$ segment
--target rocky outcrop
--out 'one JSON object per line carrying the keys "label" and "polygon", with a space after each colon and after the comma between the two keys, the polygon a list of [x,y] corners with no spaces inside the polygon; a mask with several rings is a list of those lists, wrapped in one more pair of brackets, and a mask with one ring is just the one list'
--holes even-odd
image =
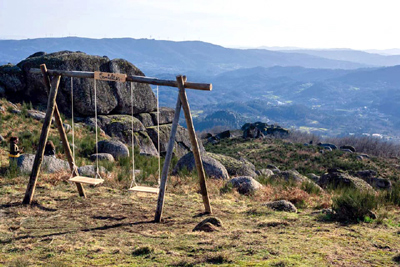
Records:
{"label": "rocky outcrop", "polygon": [[[6,91],[6,95],[22,97],[26,99],[18,99],[19,101],[24,100],[39,104],[47,104],[47,94],[41,74],[33,74],[28,71],[32,68],[39,68],[40,64],[45,63],[48,69],[88,71],[118,72],[132,75],[145,76],[142,72],[132,64],[125,60],[121,59],[117,59],[111,60],[106,57],[94,56],[79,52],[62,51],[50,54],[37,53],[22,61],[15,66],[11,65],[0,66],[0,86],[4,87]],[[132,107],[131,103],[130,90],[131,83],[117,83],[113,82],[97,81],[96,85],[97,93],[97,104],[98,114],[120,113],[121,114],[131,114]],[[74,111],[76,116],[94,116],[94,80],[90,79],[74,79]],[[132,83],[133,89],[133,110],[134,114],[146,112],[153,112],[156,108],[156,98],[149,85],[136,83]],[[69,115],[71,110],[71,86],[69,77],[61,77],[60,88],[57,97],[58,105],[63,113]]]}
{"label": "rocky outcrop", "polygon": [[285,129],[278,125],[269,125],[266,123],[258,122],[254,122],[256,123],[247,123],[242,126],[241,129],[243,132],[243,138],[257,138],[262,137],[268,135],[276,135],[283,136],[289,134],[289,130]]}
{"label": "rocky outcrop", "polygon": [[262,185],[257,181],[253,178],[249,176],[240,176],[238,177],[233,178],[228,182],[241,194],[245,194],[243,195],[251,194],[258,190],[262,188]]}
{"label": "rocky outcrop", "polygon": [[[64,171],[69,170],[69,166],[68,162],[63,160],[48,156],[44,156],[43,161],[41,167],[41,171],[43,172],[52,173],[60,171]],[[19,172],[24,173],[26,174],[31,172],[32,171],[33,163],[35,158],[35,154],[23,154],[18,158],[17,163],[17,167],[19,171]]]}
{"label": "rocky outcrop", "polygon": [[318,181],[318,183],[322,188],[326,188],[331,185],[334,189],[335,188],[342,186],[347,187],[352,187],[361,191],[369,191],[373,192],[374,191],[372,187],[368,183],[361,179],[350,175],[339,170],[334,169],[330,169],[326,174],[322,175]]}
{"label": "rocky outcrop", "polygon": [[113,162],[115,161],[114,158],[111,154],[107,153],[99,153],[97,154],[93,154],[90,156],[90,160],[95,161],[97,159],[101,161],[106,161]]}
{"label": "rocky outcrop", "polygon": [[[205,172],[208,177],[216,179],[229,179],[229,176],[227,171],[225,167],[218,161],[208,156],[203,154],[202,156],[202,160]],[[189,171],[190,172],[196,169],[194,157],[192,152],[190,152],[184,156],[179,160],[174,169],[172,173],[173,175],[177,175],[181,170],[185,169]]]}
{"label": "rocky outcrop", "polygon": [[251,163],[248,161],[243,160],[241,161],[231,157],[224,155],[207,152],[207,155],[217,160],[223,164],[227,170],[229,175],[232,176],[247,176],[256,177],[257,175],[255,171],[255,166]]}

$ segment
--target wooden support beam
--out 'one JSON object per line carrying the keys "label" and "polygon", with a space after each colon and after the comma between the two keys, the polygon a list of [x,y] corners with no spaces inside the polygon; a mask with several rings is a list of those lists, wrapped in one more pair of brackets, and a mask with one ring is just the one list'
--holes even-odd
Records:
{"label": "wooden support beam", "polygon": [[[54,112],[55,122],[62,142],[66,157],[70,167],[71,173],[72,171],[73,176],[78,176],[79,174],[76,169],[70,146],[68,140],[63,124],[57,104],[56,102],[55,105]],[[45,64],[42,64],[40,67],[44,82],[48,93],[50,92],[50,78]],[[81,197],[86,198],[86,196],[84,188],[82,184],[80,183],[75,183],[79,194]]]}
{"label": "wooden support beam", "polygon": [[182,76],[176,76],[177,81],[179,90],[179,94],[185,116],[187,127],[189,134],[191,142],[192,149],[199,178],[200,188],[206,213],[212,213],[212,211],[208,195],[206,183],[206,177],[202,161],[199,147],[195,131],[188,101],[185,89],[185,84],[184,80]]}
{"label": "wooden support beam", "polygon": [[33,165],[25,196],[22,203],[25,204],[31,204],[33,199],[37,182],[38,177],[40,172],[40,168],[43,160],[45,147],[47,141],[52,119],[54,112],[56,102],[56,98],[61,76],[55,76],[52,80],[50,88],[49,97],[48,99],[46,115],[44,121],[41,134],[40,136],[38,148],[36,153]]}
{"label": "wooden support beam", "polygon": [[177,131],[180,114],[181,106],[181,102],[179,94],[178,96],[175,111],[173,122],[172,124],[170,136],[168,145],[165,159],[162,171],[161,180],[159,188],[159,192],[156,211],[155,216],[155,222],[161,222],[164,203],[164,199],[169,169],[172,157],[175,141],[175,136]]}
{"label": "wooden support beam", "polygon": [[[131,75],[126,78],[126,82],[136,82],[150,84],[154,85],[174,87],[178,87],[177,81],[169,80],[164,80],[150,77]],[[49,75],[56,75],[54,76],[60,75],[69,77],[84,78],[90,78],[94,79],[94,72],[78,71],[56,70],[47,70]],[[200,83],[186,82],[184,88],[191,89],[210,91],[212,90],[212,84]],[[37,74],[42,73],[40,69],[33,68],[29,70],[32,73]]]}

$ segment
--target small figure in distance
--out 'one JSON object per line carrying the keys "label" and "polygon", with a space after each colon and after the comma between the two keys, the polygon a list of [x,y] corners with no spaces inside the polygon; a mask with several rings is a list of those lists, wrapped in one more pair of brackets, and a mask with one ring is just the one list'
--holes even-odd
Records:
{"label": "small figure in distance", "polygon": [[45,148],[44,155],[46,156],[50,156],[56,158],[56,150],[54,145],[52,141],[48,140],[50,141],[47,141]]}
{"label": "small figure in distance", "polygon": [[19,156],[20,158],[20,153],[23,153],[23,151],[18,148],[19,137],[12,136],[9,141],[10,143],[9,161],[10,167],[16,167]]}

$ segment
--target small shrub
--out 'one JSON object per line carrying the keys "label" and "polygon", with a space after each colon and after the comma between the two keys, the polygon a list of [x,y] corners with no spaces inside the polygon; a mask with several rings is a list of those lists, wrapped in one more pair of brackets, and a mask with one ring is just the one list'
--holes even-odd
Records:
{"label": "small shrub", "polygon": [[232,261],[230,260],[228,255],[224,253],[219,254],[214,256],[207,256],[206,261],[208,263],[214,264],[218,264],[231,263]]}
{"label": "small shrub", "polygon": [[346,189],[342,191],[340,195],[333,198],[333,203],[332,208],[336,215],[335,216],[339,221],[343,221],[354,222],[364,221],[366,217],[370,217],[371,211],[377,208],[379,203],[378,198],[372,193],[368,192],[364,192],[354,189]]}
{"label": "small shrub", "polygon": [[154,250],[153,248],[148,246],[143,246],[145,247],[140,247],[135,249],[132,253],[132,255],[137,256],[141,256],[150,254],[155,251]]}
{"label": "small shrub", "polygon": [[317,195],[321,193],[321,191],[319,187],[315,184],[312,182],[306,181],[302,183],[301,188],[303,190],[309,194],[313,194]]}
{"label": "small shrub", "polygon": [[232,193],[231,192],[233,191],[233,187],[232,183],[225,183],[225,184],[220,190],[220,194]]}
{"label": "small shrub", "polygon": [[392,184],[392,189],[386,192],[382,195],[382,199],[384,202],[400,206],[400,183],[398,182]]}

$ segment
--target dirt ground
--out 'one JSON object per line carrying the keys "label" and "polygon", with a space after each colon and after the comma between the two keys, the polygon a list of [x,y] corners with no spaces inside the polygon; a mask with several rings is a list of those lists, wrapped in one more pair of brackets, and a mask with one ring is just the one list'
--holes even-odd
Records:
{"label": "dirt ground", "polygon": [[363,223],[346,225],[326,220],[326,216],[313,209],[300,209],[297,214],[269,210],[255,197],[241,196],[234,192],[219,194],[220,183],[208,182],[214,215],[222,220],[223,226],[215,232],[192,232],[193,228],[209,215],[203,215],[203,204],[200,195],[193,189],[171,182],[170,189],[165,201],[164,218],[162,223],[153,223],[157,196],[144,193],[133,194],[124,189],[117,189],[107,184],[93,188],[87,187],[88,199],[83,199],[78,196],[75,186],[63,181],[54,183],[40,182],[35,195],[35,203],[31,206],[22,206],[21,202],[25,192],[27,177],[20,177],[12,180],[0,177],[0,265],[5,266],[205,266],[218,264],[222,266],[396,266],[400,260],[400,213],[398,209],[386,210],[390,215],[382,222]]}

